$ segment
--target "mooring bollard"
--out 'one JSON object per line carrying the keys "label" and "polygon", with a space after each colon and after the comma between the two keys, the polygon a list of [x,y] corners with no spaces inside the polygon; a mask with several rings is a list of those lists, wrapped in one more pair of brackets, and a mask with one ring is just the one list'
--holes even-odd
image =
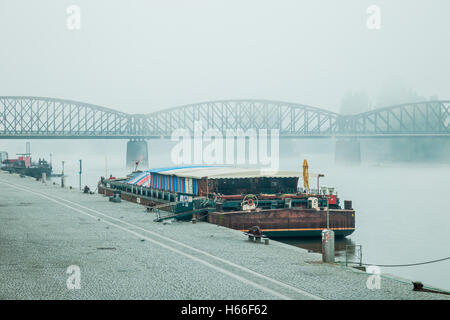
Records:
{"label": "mooring bollard", "polygon": [[256,237],[256,241],[257,243],[261,243],[261,237]]}
{"label": "mooring bollard", "polygon": [[322,231],[322,258],[323,262],[332,263],[336,262],[335,261],[335,238],[334,233],[332,230],[326,229]]}
{"label": "mooring bollard", "polygon": [[269,240],[270,239],[266,238],[265,237],[264,242],[265,245],[269,245]]}

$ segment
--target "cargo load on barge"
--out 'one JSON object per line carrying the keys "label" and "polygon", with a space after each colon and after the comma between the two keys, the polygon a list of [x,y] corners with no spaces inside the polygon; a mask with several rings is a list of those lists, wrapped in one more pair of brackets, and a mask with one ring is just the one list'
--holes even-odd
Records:
{"label": "cargo load on barge", "polygon": [[[333,188],[319,187],[315,190],[309,189],[308,184],[304,183],[305,188],[299,188],[302,173],[291,171],[281,171],[271,175],[263,174],[257,169],[251,169],[209,166],[190,166],[186,167],[174,167],[154,169],[142,172],[136,172],[125,179],[102,179],[98,186],[99,193],[111,196],[120,194],[122,199],[139,203],[148,207],[149,211],[155,212],[157,221],[174,218],[179,220],[202,219],[214,224],[242,231],[246,231],[257,225],[265,235],[271,237],[284,237],[321,236],[322,230],[328,227],[334,231],[336,236],[348,236],[355,231],[355,212],[350,201],[344,201],[344,208],[341,207],[341,202]],[[306,172],[306,180],[314,176]]]}

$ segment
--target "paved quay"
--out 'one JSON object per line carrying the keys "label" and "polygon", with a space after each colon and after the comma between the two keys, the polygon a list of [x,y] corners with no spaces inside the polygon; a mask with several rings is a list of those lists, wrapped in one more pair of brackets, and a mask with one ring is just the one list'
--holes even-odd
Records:
{"label": "paved quay", "polygon": [[[50,182],[42,183],[31,178],[0,172],[0,299],[254,299],[450,299],[447,295],[412,291],[412,284],[389,278],[381,277],[381,289],[369,290],[366,285],[368,274],[355,269],[321,263],[321,255],[272,240],[269,245],[250,243],[241,232],[202,222],[194,224],[187,222],[159,223],[153,222],[154,216],[139,205],[127,202],[113,203],[101,195],[86,195],[77,190],[64,189]],[[69,289],[67,285],[69,266],[77,266],[80,270],[80,289]]]}

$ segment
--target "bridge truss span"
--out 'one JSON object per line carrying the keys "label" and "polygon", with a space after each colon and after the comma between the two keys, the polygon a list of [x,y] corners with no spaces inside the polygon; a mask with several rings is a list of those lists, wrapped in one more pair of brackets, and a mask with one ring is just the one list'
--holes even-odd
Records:
{"label": "bridge truss span", "polygon": [[403,104],[374,110],[346,118],[345,126],[341,128],[340,132],[345,133],[347,132],[353,135],[360,136],[368,135],[373,136],[379,135],[388,136],[429,136],[450,135],[450,101],[427,101],[423,102]]}
{"label": "bridge truss span", "polygon": [[80,102],[68,100],[49,98],[35,97],[9,96],[7,97],[0,97],[0,136],[3,138],[37,138],[41,139],[50,138],[91,138],[129,136],[129,129],[130,115],[115,110]]}
{"label": "bridge truss span", "polygon": [[337,133],[337,124],[338,114],[325,110],[304,105],[277,101],[263,100],[222,100],[192,104],[149,114],[146,117],[146,124],[145,129],[149,130],[148,135],[170,136],[174,129],[185,129],[194,130],[194,121],[201,122],[203,129],[216,129],[222,132],[239,129],[246,131],[250,129],[268,129],[278,129],[281,137],[312,136],[310,137],[327,136]]}
{"label": "bridge truss span", "polygon": [[279,101],[250,99],[244,100],[223,100],[197,103],[146,114],[129,114],[90,104],[69,100],[50,98],[15,96],[0,96],[0,139],[53,139],[57,138],[70,139],[90,138],[95,139],[142,139],[170,137],[176,129],[187,129],[193,132],[195,123],[201,123],[203,129],[215,129],[225,134],[227,130],[241,129],[245,132],[250,129],[279,130],[280,137],[289,138],[369,137],[406,136],[450,136],[450,101],[430,101],[404,104],[378,109],[355,115],[342,115],[323,109],[300,104]]}

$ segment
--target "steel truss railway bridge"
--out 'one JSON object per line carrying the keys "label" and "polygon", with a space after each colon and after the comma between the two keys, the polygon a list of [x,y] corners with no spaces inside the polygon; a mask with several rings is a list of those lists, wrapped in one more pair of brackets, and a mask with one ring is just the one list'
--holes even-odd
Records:
{"label": "steel truss railway bridge", "polygon": [[216,129],[225,134],[226,130],[270,129],[278,129],[280,138],[340,138],[426,136],[443,136],[450,137],[450,101],[429,101],[403,104],[377,109],[354,115],[343,115],[323,109],[295,103],[266,100],[224,100],[196,103],[145,114],[130,114],[99,106],[81,102],[54,98],[19,96],[0,96],[0,139],[122,139],[141,140],[170,137],[175,129],[188,129],[193,131],[195,122],[200,121],[205,129]]}

